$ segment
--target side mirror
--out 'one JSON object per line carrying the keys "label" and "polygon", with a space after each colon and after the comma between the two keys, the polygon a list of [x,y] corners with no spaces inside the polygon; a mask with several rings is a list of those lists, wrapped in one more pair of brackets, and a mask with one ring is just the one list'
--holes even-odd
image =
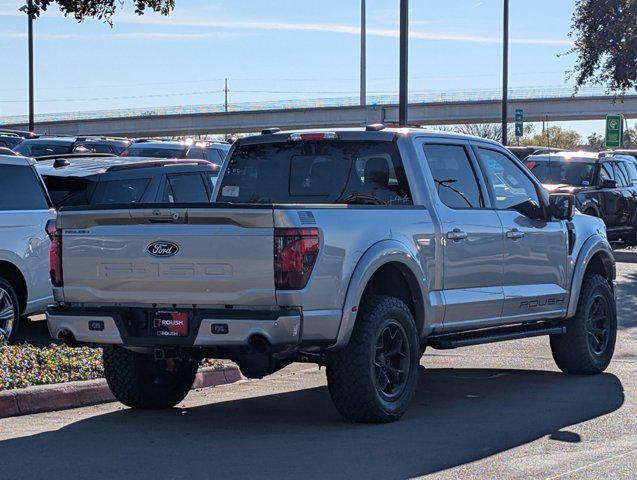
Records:
{"label": "side mirror", "polygon": [[551,217],[560,220],[568,220],[572,219],[575,213],[575,207],[574,196],[570,194],[557,193],[549,195],[549,213]]}
{"label": "side mirror", "polygon": [[545,220],[544,215],[542,209],[539,204],[535,200],[528,199],[523,202],[513,206],[510,208],[529,218],[536,220]]}
{"label": "side mirror", "polygon": [[603,188],[610,188],[610,189],[618,187],[617,186],[617,184],[615,180],[607,179],[602,180],[602,181],[600,186]]}

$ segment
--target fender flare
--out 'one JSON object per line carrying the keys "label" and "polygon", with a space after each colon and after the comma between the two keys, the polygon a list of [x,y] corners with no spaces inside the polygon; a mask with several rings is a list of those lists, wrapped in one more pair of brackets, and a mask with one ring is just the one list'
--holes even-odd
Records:
{"label": "fender flare", "polygon": [[397,262],[408,268],[417,280],[424,307],[427,300],[427,285],[425,275],[415,254],[403,243],[396,240],[384,240],[371,246],[359,259],[349,281],[336,342],[330,349],[338,349],[346,346],[350,339],[357,316],[356,309],[359,305],[365,289],[371,277],[382,266],[391,262]]}
{"label": "fender flare", "polygon": [[571,290],[566,319],[574,316],[576,312],[584,276],[592,258],[598,254],[602,255],[604,260],[608,261],[612,266],[612,279],[614,282],[615,276],[615,261],[612,249],[606,239],[599,235],[593,235],[586,240],[581,248],[577,258],[575,267],[571,283]]}

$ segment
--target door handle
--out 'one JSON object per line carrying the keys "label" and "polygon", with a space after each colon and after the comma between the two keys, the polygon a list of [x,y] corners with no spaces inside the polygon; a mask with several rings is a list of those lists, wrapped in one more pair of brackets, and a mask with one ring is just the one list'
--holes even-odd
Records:
{"label": "door handle", "polygon": [[516,228],[506,232],[506,237],[514,241],[523,238],[525,235],[525,233],[520,231]]}
{"label": "door handle", "polygon": [[455,228],[451,231],[447,232],[446,237],[450,240],[457,241],[455,242],[460,241],[466,239],[468,235],[467,234],[467,233],[457,228]]}

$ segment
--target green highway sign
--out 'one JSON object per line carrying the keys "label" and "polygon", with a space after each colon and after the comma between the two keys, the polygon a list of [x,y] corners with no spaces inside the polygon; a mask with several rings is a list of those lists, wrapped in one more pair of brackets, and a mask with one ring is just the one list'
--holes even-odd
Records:
{"label": "green highway sign", "polygon": [[522,137],[523,135],[523,109],[516,109],[515,112],[515,136],[518,137]]}
{"label": "green highway sign", "polygon": [[623,115],[607,115],[606,120],[606,126],[605,143],[607,148],[612,148],[621,147],[622,142],[623,130]]}

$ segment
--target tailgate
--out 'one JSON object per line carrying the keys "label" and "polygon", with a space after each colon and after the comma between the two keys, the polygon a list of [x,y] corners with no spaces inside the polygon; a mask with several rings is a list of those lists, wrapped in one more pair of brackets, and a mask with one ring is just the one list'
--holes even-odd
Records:
{"label": "tailgate", "polygon": [[273,214],[271,208],[162,208],[102,210],[62,211],[57,225],[63,229],[62,254],[64,301],[71,302],[137,304],[272,306],[276,304],[273,265]]}

